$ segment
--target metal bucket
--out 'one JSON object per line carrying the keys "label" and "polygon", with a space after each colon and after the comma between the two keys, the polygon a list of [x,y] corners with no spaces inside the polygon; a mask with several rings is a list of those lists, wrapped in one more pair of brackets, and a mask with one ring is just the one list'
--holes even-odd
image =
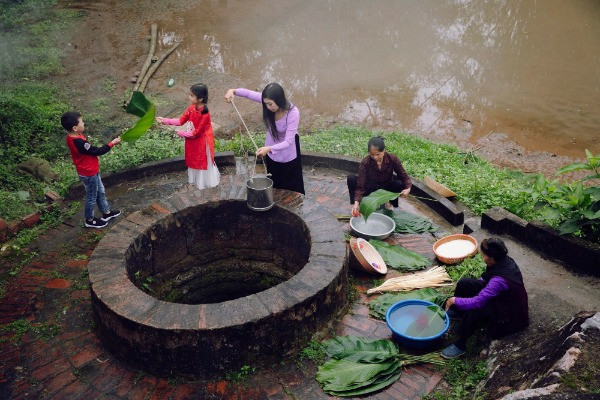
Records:
{"label": "metal bucket", "polygon": [[273,181],[267,177],[258,177],[258,176],[246,181],[247,193],[247,204],[249,208],[255,211],[266,211],[273,207],[274,203],[273,196]]}

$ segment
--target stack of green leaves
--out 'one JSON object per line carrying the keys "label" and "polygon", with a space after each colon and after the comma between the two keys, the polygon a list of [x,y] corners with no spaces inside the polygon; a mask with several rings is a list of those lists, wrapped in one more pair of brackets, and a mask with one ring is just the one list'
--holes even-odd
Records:
{"label": "stack of green leaves", "polygon": [[379,252],[387,266],[404,272],[420,270],[425,268],[431,265],[431,261],[427,258],[419,254],[404,248],[398,245],[392,245],[380,240],[372,239],[368,242]]}
{"label": "stack of green leaves", "polygon": [[369,302],[370,314],[371,316],[385,321],[387,310],[394,304],[400,301],[411,299],[418,299],[430,301],[441,306],[444,303],[448,296],[445,295],[432,288],[426,288],[413,291],[394,294],[395,293],[386,293]]}
{"label": "stack of green leaves", "polygon": [[432,353],[419,356],[414,356],[400,353],[397,346],[393,341],[386,339],[375,340],[350,336],[339,336],[322,343],[325,353],[332,358],[324,363],[317,371],[316,378],[326,393],[335,396],[345,397],[362,395],[382,389],[394,383],[401,376],[401,368],[406,365],[423,362],[433,363],[443,365],[443,361],[437,353]]}
{"label": "stack of green leaves", "polygon": [[122,134],[121,137],[122,141],[131,142],[137,140],[149,130],[153,125],[156,112],[155,111],[155,106],[148,100],[145,97],[140,91],[134,91],[132,97],[125,110],[126,112],[140,117],[135,126],[131,128]]}
{"label": "stack of green leaves", "polygon": [[384,210],[382,213],[393,219],[396,224],[395,232],[403,234],[416,234],[428,232],[435,232],[437,228],[429,219],[401,210],[396,211],[388,210]]}

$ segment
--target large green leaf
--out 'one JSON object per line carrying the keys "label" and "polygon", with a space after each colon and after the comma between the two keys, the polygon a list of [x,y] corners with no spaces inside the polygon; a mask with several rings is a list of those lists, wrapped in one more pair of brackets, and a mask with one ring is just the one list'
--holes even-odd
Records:
{"label": "large green leaf", "polygon": [[386,314],[389,308],[390,307],[397,302],[409,299],[419,299],[432,302],[441,306],[447,298],[447,296],[442,294],[433,288],[425,288],[419,290],[394,294],[395,293],[387,293],[380,296],[373,300],[369,303],[370,313],[371,316],[385,321]]}
{"label": "large green leaf", "polygon": [[379,189],[365,197],[363,197],[360,203],[360,212],[366,222],[369,215],[378,209],[382,205],[389,201],[394,199],[398,197],[400,193],[394,193],[383,189]]}
{"label": "large green leaf", "polygon": [[382,363],[362,363],[344,360],[331,359],[318,368],[316,375],[316,379],[327,393],[339,392],[343,392],[367,386],[376,381],[381,374],[388,374],[392,373],[398,369],[400,365],[399,361],[394,361]]}
{"label": "large green leaf", "polygon": [[141,118],[145,116],[150,109],[152,103],[144,96],[142,92],[136,91],[132,93],[132,97],[130,101],[127,105],[125,109],[126,112],[137,116]]}
{"label": "large green leaf", "polygon": [[155,108],[152,103],[147,113],[143,117],[139,119],[135,126],[125,132],[120,136],[123,141],[131,142],[138,139],[148,131],[153,124],[155,116]]}
{"label": "large green leaf", "polygon": [[591,169],[590,165],[586,163],[573,163],[563,167],[558,170],[557,170],[556,174],[561,174],[574,171],[583,170],[587,170]]}
{"label": "large green leaf", "polygon": [[359,362],[376,363],[392,360],[398,353],[398,349],[394,342],[386,339],[375,339],[371,340],[353,336],[339,336],[321,343],[326,354],[335,359],[344,359],[347,361]]}
{"label": "large green leaf", "polygon": [[430,232],[435,232],[437,228],[429,219],[401,210],[396,211],[388,210],[384,210],[382,213],[393,219],[396,224],[395,232],[397,233],[408,234]]}
{"label": "large green leaf", "polygon": [[388,267],[403,271],[414,271],[423,269],[431,265],[431,261],[427,258],[419,254],[404,248],[398,245],[392,245],[380,240],[372,239],[368,242],[372,244],[382,257]]}
{"label": "large green leaf", "polygon": [[359,396],[364,394],[371,393],[384,388],[392,384],[398,380],[402,372],[400,363],[397,363],[398,367],[393,370],[393,372],[378,375],[377,379],[371,383],[367,386],[360,387],[352,390],[342,391],[330,391],[329,394],[341,397],[348,397]]}

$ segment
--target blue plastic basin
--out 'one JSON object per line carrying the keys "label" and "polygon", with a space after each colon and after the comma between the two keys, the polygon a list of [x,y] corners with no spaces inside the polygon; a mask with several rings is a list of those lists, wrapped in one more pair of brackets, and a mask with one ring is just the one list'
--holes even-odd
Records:
{"label": "blue plastic basin", "polygon": [[415,299],[408,299],[396,303],[391,306],[386,313],[386,322],[393,334],[394,339],[399,343],[405,346],[415,348],[425,348],[431,346],[446,333],[449,327],[449,319],[446,314],[444,318],[444,325],[440,332],[432,336],[418,337],[410,336],[402,332],[407,329],[406,327],[398,326],[393,326],[393,324],[397,322],[391,322],[390,316],[401,308],[410,305],[420,305],[424,307],[432,306],[436,306],[436,304],[425,300]]}

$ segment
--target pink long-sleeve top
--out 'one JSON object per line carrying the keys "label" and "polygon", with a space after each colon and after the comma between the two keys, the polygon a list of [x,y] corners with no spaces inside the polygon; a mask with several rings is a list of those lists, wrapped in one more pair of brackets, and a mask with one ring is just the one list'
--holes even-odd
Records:
{"label": "pink long-sleeve top", "polygon": [[[297,153],[295,143],[295,136],[297,135],[300,115],[298,108],[291,103],[291,108],[287,111],[287,115],[275,121],[276,128],[279,133],[279,138],[275,140],[269,128],[266,135],[265,145],[270,147],[269,157],[274,161],[281,162],[288,162],[293,160],[297,157]],[[242,88],[235,89],[235,96],[243,97],[262,104],[262,93]]]}

